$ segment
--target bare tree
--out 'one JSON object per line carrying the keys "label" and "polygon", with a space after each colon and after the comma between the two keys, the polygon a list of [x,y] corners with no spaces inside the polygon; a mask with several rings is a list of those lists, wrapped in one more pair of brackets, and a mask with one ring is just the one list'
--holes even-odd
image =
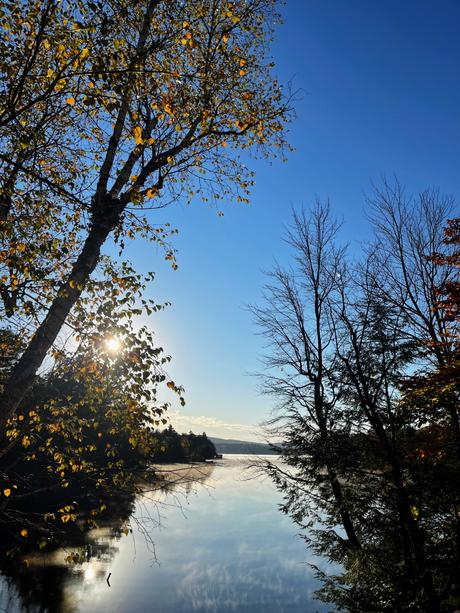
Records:
{"label": "bare tree", "polygon": [[269,352],[264,361],[267,370],[262,377],[264,392],[277,398],[277,414],[271,422],[277,437],[283,440],[281,451],[284,459],[296,470],[292,477],[278,465],[270,464],[267,469],[277,481],[282,484],[299,520],[302,515],[298,502],[299,486],[310,501],[321,490],[332,505],[332,514],[343,525],[350,547],[360,548],[359,539],[347,505],[346,494],[338,472],[335,433],[337,425],[347,429],[341,420],[339,404],[340,391],[334,373],[338,359],[334,343],[334,332],[330,324],[330,310],[337,280],[343,273],[344,250],[336,247],[335,243],[339,225],[331,215],[329,203],[317,202],[311,214],[303,212],[293,214],[293,223],[287,234],[287,241],[294,250],[296,264],[293,270],[285,271],[279,265],[269,275],[269,282],[265,288],[265,306],[251,308],[259,330],[267,339]]}

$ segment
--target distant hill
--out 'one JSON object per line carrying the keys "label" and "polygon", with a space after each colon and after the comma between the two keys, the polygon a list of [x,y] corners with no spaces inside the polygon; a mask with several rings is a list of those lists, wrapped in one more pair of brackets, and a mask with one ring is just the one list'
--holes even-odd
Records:
{"label": "distant hill", "polygon": [[252,442],[230,439],[224,439],[208,436],[208,438],[212,441],[216,448],[217,453],[222,454],[243,454],[266,455],[277,455],[270,447],[268,444],[264,443]]}

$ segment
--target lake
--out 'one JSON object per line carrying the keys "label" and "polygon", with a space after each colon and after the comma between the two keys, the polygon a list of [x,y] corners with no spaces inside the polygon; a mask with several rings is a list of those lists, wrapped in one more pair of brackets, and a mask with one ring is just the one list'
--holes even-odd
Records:
{"label": "lake", "polygon": [[0,610],[5,612],[92,613],[109,611],[113,613],[141,613],[151,611],[162,613],[216,612],[311,613],[331,610],[314,599],[314,590],[318,587],[308,563],[315,561],[292,522],[277,509],[282,499],[270,480],[259,477],[249,479],[247,468],[251,456],[229,455],[211,465],[199,465],[191,473],[189,467],[176,467],[184,477],[165,491],[157,491],[138,497],[131,522],[132,532],[125,535],[107,527],[92,531],[86,551],[87,562],[71,566],[64,561],[69,550],[34,556],[27,571],[19,577],[0,578]]}

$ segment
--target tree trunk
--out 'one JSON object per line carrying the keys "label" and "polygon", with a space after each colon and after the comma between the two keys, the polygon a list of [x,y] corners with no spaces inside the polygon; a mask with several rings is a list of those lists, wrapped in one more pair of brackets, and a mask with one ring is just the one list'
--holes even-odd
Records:
{"label": "tree trunk", "polygon": [[355,531],[353,522],[345,505],[341,486],[337,476],[333,468],[328,463],[327,468],[329,480],[334,497],[335,500],[339,509],[342,525],[348,538],[349,544],[352,548],[357,549],[361,547],[360,543]]}
{"label": "tree trunk", "polygon": [[[345,502],[341,485],[339,481],[333,465],[333,455],[331,452],[329,430],[327,424],[327,420],[324,411],[325,404],[323,399],[321,386],[322,382],[322,361],[319,367],[319,375],[314,386],[315,411],[318,422],[322,444],[324,450],[326,455],[325,462],[329,480],[334,498],[338,508],[341,519],[342,525],[346,533],[349,543],[352,548],[360,548],[360,543],[354,528],[354,525],[347,508]],[[316,338],[320,338],[319,331]]]}
{"label": "tree trunk", "polygon": [[36,375],[47,353],[51,348],[72,308],[79,298],[90,276],[94,270],[99,260],[102,246],[110,233],[114,230],[118,223],[123,208],[119,201],[107,201],[97,210],[93,210],[93,219],[88,235],[81,251],[67,279],[60,288],[56,297],[52,303],[46,316],[36,331],[26,349],[12,371],[0,397],[0,439],[3,447],[7,422],[9,418],[13,416],[24,395],[34,382]]}
{"label": "tree trunk", "polygon": [[374,413],[370,421],[375,432],[381,444],[391,468],[392,479],[396,490],[396,500],[404,548],[410,545],[414,556],[416,566],[426,598],[429,613],[438,613],[440,609],[440,599],[436,591],[433,580],[433,576],[427,565],[423,533],[412,513],[410,501],[404,483],[400,462],[396,452],[389,440],[385,429],[378,416]]}

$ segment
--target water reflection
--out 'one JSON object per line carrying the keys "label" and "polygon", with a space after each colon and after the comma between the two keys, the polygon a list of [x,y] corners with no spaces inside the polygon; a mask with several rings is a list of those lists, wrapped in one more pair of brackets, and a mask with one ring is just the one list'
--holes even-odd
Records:
{"label": "water reflection", "polygon": [[[27,555],[27,565],[17,562],[13,565],[3,565],[0,587],[0,611],[11,612],[76,613],[80,610],[71,591],[67,590],[69,582],[75,585],[81,584],[82,586],[99,583],[107,578],[107,569],[119,550],[117,544],[121,536],[120,530],[114,526],[93,530],[85,535],[85,546],[78,541],[73,548],[62,548],[48,553],[33,553]],[[77,564],[71,564],[67,561],[68,556],[77,553],[82,561]]]}
{"label": "water reflection", "polygon": [[244,480],[247,457],[229,456],[222,461],[190,471],[188,467],[168,474],[162,486],[138,498],[131,520],[133,531],[126,536],[120,524],[107,525],[85,535],[85,544],[80,546],[81,563],[72,566],[66,563],[67,549],[30,557],[29,568],[4,568],[0,586],[0,608],[8,613],[40,612],[47,613],[94,613],[102,611],[140,613],[146,611],[181,613],[193,611],[309,612],[327,610],[311,595],[318,586],[307,564],[307,553],[290,520],[278,512],[279,495],[269,481]]}

